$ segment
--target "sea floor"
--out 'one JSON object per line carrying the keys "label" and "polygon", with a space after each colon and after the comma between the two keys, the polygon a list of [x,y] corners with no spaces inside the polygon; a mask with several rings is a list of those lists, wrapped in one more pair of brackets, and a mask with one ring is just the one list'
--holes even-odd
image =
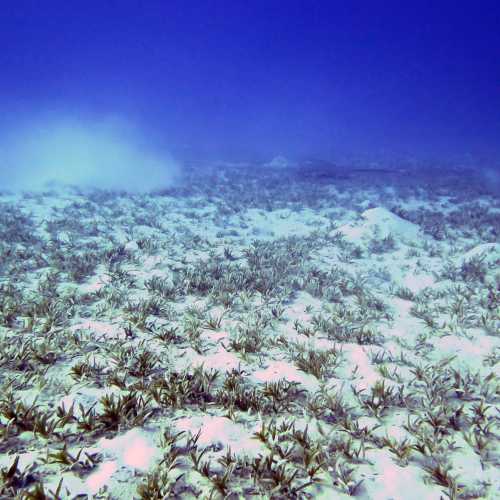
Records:
{"label": "sea floor", "polygon": [[149,196],[72,188],[0,197],[0,498],[145,498],[290,498],[408,500],[499,498],[500,302],[500,199],[462,175],[361,173],[357,176],[305,176],[279,168],[219,166],[187,170],[184,184]]}

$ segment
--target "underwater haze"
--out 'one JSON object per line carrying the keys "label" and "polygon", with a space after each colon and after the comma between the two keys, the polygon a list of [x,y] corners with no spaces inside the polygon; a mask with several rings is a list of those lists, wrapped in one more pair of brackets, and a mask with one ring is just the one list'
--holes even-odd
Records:
{"label": "underwater haze", "polygon": [[179,166],[166,151],[155,151],[148,140],[135,128],[133,129],[122,120],[109,119],[99,121],[95,119],[85,121],[81,119],[45,116],[16,126],[13,120],[9,127],[3,130],[3,141],[0,145],[0,186],[4,189],[42,190],[48,187],[71,185],[83,188],[97,187],[101,189],[122,190],[133,192],[144,192],[167,188],[174,183],[179,173]]}
{"label": "underwater haze", "polygon": [[498,2],[255,0],[42,1],[13,0],[0,7],[0,499],[15,499],[202,500],[271,499],[449,500],[500,498],[500,389],[500,8]]}
{"label": "underwater haze", "polygon": [[[80,123],[90,116],[99,124],[114,115],[139,129],[152,148],[131,144],[130,163],[141,169],[138,155],[142,150],[150,163],[152,154],[159,162],[158,150],[166,152],[179,162],[191,160],[268,161],[279,154],[295,161],[310,157],[333,161],[393,164],[400,162],[473,165],[476,169],[499,167],[500,110],[499,3],[484,1],[472,5],[453,2],[365,2],[355,3],[317,1],[187,2],[64,2],[55,0],[43,4],[22,0],[3,4],[0,20],[1,64],[0,90],[2,150],[11,151],[10,141],[22,115],[26,127],[46,113],[60,122]],[[104,147],[103,158],[117,145],[106,133],[92,140],[91,154]],[[65,169],[82,169],[82,144],[78,141]],[[47,147],[56,134],[66,134],[52,119],[47,124]],[[1,168],[24,172],[24,156],[15,151],[15,161]],[[94,124],[86,122],[85,135],[94,134]],[[20,131],[16,143],[27,141]]]}

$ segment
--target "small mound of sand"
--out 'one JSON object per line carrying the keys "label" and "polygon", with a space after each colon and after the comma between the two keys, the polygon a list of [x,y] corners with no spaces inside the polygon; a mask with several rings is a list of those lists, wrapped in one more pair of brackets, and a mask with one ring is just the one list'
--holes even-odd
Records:
{"label": "small mound of sand", "polygon": [[368,209],[361,214],[364,220],[359,224],[349,224],[342,226],[338,229],[345,236],[347,240],[354,242],[365,238],[369,239],[375,237],[380,238],[384,238],[390,235],[397,238],[412,241],[422,239],[423,235],[418,225],[405,220],[384,208],[380,207]]}

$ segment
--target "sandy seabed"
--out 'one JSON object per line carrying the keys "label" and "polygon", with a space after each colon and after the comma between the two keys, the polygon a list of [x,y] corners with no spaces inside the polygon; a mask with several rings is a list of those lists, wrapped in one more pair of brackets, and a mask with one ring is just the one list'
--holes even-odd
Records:
{"label": "sandy seabed", "polygon": [[70,188],[56,191],[0,195],[0,498],[91,498],[357,498],[382,500],[499,498],[499,464],[500,198],[456,172],[437,175],[374,174],[315,176],[274,166],[254,168],[218,165],[186,170],[184,184],[164,192],[142,195]]}

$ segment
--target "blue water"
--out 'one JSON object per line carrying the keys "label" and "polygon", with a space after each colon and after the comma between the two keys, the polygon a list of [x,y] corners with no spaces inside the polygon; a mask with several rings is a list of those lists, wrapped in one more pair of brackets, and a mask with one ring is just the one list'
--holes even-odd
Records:
{"label": "blue water", "polygon": [[499,3],[487,1],[468,7],[451,2],[407,4],[399,2],[365,2],[361,5],[327,1],[181,2],[86,2],[78,7],[58,0],[44,4],[23,0],[4,4],[0,18],[0,110],[0,181],[3,187],[31,187],[47,180],[134,190],[165,187],[172,179],[172,172],[189,161],[268,162],[280,154],[295,163],[314,158],[346,165],[358,164],[390,168],[404,164],[492,171],[499,167],[500,122]]}

